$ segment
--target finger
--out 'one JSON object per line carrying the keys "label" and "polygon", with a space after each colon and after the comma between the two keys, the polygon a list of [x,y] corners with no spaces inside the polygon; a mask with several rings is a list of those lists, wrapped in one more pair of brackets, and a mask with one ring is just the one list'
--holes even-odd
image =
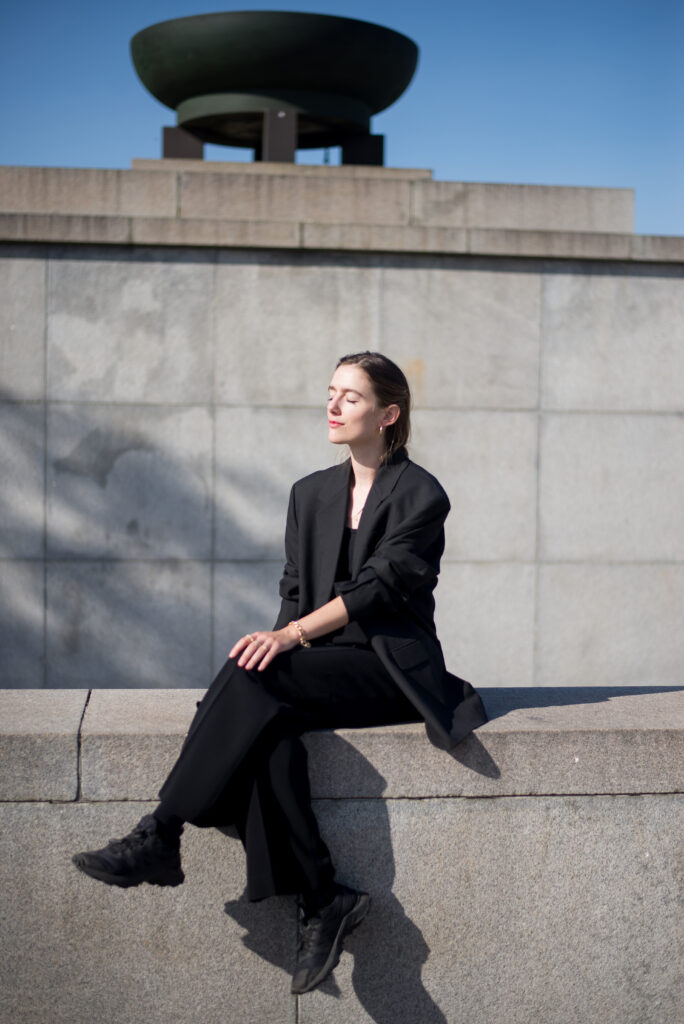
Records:
{"label": "finger", "polygon": [[276,644],[274,644],[266,649],[264,656],[258,666],[258,670],[262,671],[272,662],[279,652],[281,648]]}
{"label": "finger", "polygon": [[265,652],[264,642],[257,637],[255,637],[252,643],[248,645],[238,663],[240,666],[250,670],[256,666],[262,658]]}
{"label": "finger", "polygon": [[254,640],[253,636],[250,634],[240,638],[233,646],[229,654],[229,657],[234,657]]}

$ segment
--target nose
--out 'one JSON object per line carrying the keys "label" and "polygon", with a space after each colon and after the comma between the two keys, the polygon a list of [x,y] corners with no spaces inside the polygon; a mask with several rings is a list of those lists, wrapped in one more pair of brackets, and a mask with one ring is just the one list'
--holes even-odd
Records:
{"label": "nose", "polygon": [[328,399],[327,405],[329,413],[337,413],[339,409],[339,404],[338,399],[335,395],[330,395]]}

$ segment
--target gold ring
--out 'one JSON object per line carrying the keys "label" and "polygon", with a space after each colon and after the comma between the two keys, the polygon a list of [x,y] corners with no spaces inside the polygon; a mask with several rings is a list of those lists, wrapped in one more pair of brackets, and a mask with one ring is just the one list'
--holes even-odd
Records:
{"label": "gold ring", "polygon": [[247,634],[247,637],[250,642],[255,642],[255,639],[253,635],[251,634]]}

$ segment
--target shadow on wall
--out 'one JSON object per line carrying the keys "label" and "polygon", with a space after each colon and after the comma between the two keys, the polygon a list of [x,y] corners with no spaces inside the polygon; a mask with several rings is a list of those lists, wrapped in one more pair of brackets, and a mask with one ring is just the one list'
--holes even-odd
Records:
{"label": "shadow on wall", "polygon": [[46,415],[43,404],[11,401],[11,395],[0,392],[0,418],[5,447],[1,457],[3,479],[13,484],[0,494],[0,675],[2,687],[205,687],[236,637],[251,628],[271,626],[278,608],[277,584],[282,570],[282,540],[289,484],[281,467],[260,466],[254,513],[250,518],[244,507],[233,514],[233,494],[254,494],[255,483],[251,472],[231,465],[230,474],[215,470],[213,411],[205,407],[109,406],[61,403],[50,406]]}
{"label": "shadow on wall", "polygon": [[[351,745],[336,735],[333,743],[343,748],[339,753],[352,772],[362,774],[370,787],[370,799],[345,801],[341,812],[339,801],[317,800],[315,804],[325,840],[330,847],[339,880],[370,892],[372,896],[370,913],[361,926],[345,942],[345,949],[353,959],[352,983],[357,999],[371,1019],[379,1024],[394,1024],[399,1020],[411,1019],[422,1024],[446,1024],[446,1017],[422,984],[422,970],[430,955],[430,948],[421,931],[408,915],[393,890],[396,872],[392,844],[391,802],[381,799],[386,787],[386,779]],[[266,961],[290,973],[294,965],[294,958],[284,958],[281,946],[273,941],[274,915],[279,915],[281,908],[273,908],[269,900],[253,905],[243,898],[225,903],[225,912],[246,930],[242,940],[244,945]],[[339,1000],[341,993],[333,975],[319,987],[322,994]],[[419,903],[425,892],[421,884],[416,886]],[[459,873],[458,863],[444,868]],[[333,806],[334,816],[325,812]]]}

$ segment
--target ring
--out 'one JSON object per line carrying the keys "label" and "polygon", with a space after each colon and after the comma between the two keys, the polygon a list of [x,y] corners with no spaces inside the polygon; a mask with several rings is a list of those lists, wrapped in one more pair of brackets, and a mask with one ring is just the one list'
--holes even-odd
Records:
{"label": "ring", "polygon": [[251,634],[247,634],[247,637],[250,642],[255,642],[255,637]]}

